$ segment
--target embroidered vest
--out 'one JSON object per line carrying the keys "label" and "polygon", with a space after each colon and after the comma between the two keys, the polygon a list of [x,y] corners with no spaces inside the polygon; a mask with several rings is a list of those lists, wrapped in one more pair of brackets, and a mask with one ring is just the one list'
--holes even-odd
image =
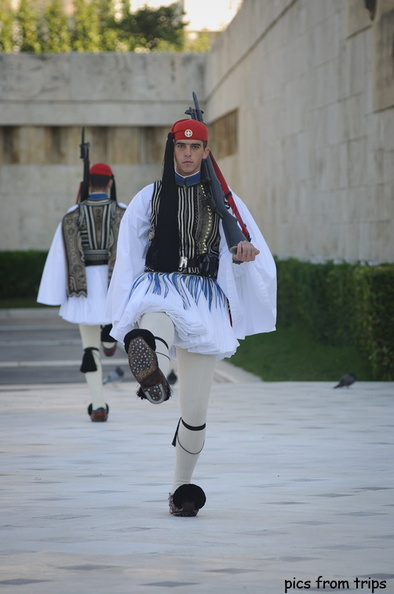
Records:
{"label": "embroidered vest", "polygon": [[[219,231],[219,217],[212,207],[201,183],[191,186],[178,186],[178,217],[179,239],[179,263],[176,271],[186,274],[192,274],[216,278],[218,269],[220,236]],[[151,242],[155,233],[161,195],[161,181],[155,182],[152,198],[152,212],[149,238]],[[148,252],[145,271],[163,272],[158,269],[155,253]]]}
{"label": "embroidered vest", "polygon": [[86,266],[108,264],[108,284],[111,278],[116,257],[116,250],[119,227],[121,219],[125,211],[124,207],[119,206],[117,202],[108,199],[102,200],[87,200],[79,204],[78,208],[64,216],[62,222],[62,230],[67,262],[67,286],[68,296],[87,296]]}

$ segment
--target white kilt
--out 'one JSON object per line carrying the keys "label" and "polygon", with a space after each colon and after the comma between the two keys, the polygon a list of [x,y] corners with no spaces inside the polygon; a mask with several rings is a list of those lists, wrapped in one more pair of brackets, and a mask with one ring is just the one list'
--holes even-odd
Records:
{"label": "white kilt", "polygon": [[110,317],[106,315],[106,299],[108,287],[108,265],[101,265],[99,266],[89,266],[85,268],[87,284],[87,296],[72,296],[67,298],[60,307],[59,314],[65,320],[72,323],[90,325],[104,325],[112,323]]}
{"label": "white kilt", "polygon": [[175,347],[183,348],[195,353],[215,355],[217,359],[232,356],[239,345],[232,328],[227,299],[216,280],[198,276],[181,274],[176,272],[168,273],[146,272],[137,277],[132,286],[129,299],[124,309],[123,314],[111,333],[118,341],[122,341],[125,334],[133,328],[137,327],[142,315],[149,312],[165,312],[172,320],[175,327],[175,334],[174,343],[169,355],[175,357]]}

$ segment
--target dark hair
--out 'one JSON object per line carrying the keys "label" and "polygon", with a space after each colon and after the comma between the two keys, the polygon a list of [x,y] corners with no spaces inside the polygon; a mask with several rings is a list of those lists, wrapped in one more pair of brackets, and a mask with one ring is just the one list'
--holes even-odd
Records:
{"label": "dark hair", "polygon": [[90,174],[89,178],[90,186],[94,188],[106,188],[111,178],[112,177],[104,175],[98,174]]}

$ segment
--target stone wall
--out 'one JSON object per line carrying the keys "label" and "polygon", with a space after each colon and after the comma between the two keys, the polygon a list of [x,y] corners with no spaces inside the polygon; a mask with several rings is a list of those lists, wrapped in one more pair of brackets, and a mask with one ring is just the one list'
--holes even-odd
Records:
{"label": "stone wall", "polygon": [[394,260],[393,226],[394,214],[394,101],[393,62],[394,0],[378,0],[376,13],[371,17],[361,0],[244,0],[239,12],[208,55],[158,54],[151,55],[109,54],[92,55],[0,56],[0,123],[3,149],[0,170],[0,184],[4,216],[1,221],[0,249],[48,248],[55,226],[65,209],[73,202],[82,171],[78,150],[80,128],[85,125],[87,138],[91,143],[91,161],[108,160],[115,170],[119,198],[127,203],[138,188],[159,176],[165,137],[169,124],[182,117],[191,100],[191,91],[196,91],[205,109],[205,118],[211,130],[211,145],[231,188],[243,198],[258,221],[273,252],[282,257],[295,257],[315,261],[327,259],[378,262]]}
{"label": "stone wall", "polygon": [[0,250],[48,249],[57,225],[64,213],[75,201],[82,176],[83,166],[80,157],[81,128],[85,126],[85,141],[90,142],[90,163],[105,161],[114,168],[118,199],[128,204],[133,195],[143,186],[160,177],[166,136],[172,123],[183,116],[191,101],[191,89],[203,96],[206,55],[202,54],[69,54],[32,54],[10,55],[0,54],[0,185],[2,212],[0,227]]}
{"label": "stone wall", "polygon": [[244,198],[258,220],[274,253],[284,257],[291,256],[307,260],[394,261],[394,64],[393,60],[394,4],[391,0],[378,0],[376,13],[372,21],[363,0],[274,0],[270,2],[245,0],[236,18],[217,42],[209,57],[205,82],[209,118],[214,121],[228,113],[237,113],[239,137],[236,153],[221,160],[222,169],[236,191]]}

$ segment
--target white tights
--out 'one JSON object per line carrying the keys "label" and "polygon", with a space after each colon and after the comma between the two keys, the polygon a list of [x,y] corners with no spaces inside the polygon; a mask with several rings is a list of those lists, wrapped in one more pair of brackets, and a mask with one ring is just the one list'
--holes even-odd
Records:
{"label": "white tights", "polygon": [[[176,441],[176,463],[171,494],[182,484],[190,483],[199,455],[204,445],[206,429],[196,429],[203,426],[206,422],[208,403],[213,379],[216,360],[215,356],[192,353],[183,349],[177,349],[178,371],[178,387],[181,417],[186,424],[180,422]],[[187,428],[187,426],[195,428],[193,429]]]}
{"label": "white tights", "polygon": [[[176,439],[176,462],[172,488],[170,492],[172,493],[181,485],[190,483],[199,455],[204,445],[205,435],[205,427],[210,392],[213,380],[216,360],[215,356],[192,353],[184,349],[177,348],[177,357],[178,389],[181,417],[184,422],[180,421]],[[171,347],[173,343],[174,333],[174,327],[170,318],[165,313],[149,313],[142,316],[139,327],[149,330],[157,337],[162,338]],[[161,341],[156,341],[156,348],[160,368],[165,376],[170,372],[170,362],[167,349]]]}
{"label": "white tights", "polygon": [[[171,364],[169,356],[169,350],[173,344],[174,336],[174,326],[172,320],[164,313],[159,312],[157,313],[147,313],[142,316],[139,324],[139,328],[149,330],[157,338],[163,339],[156,341],[156,353],[160,369],[166,378],[169,373],[171,368]],[[161,341],[163,340],[166,342],[167,346]]]}
{"label": "white tights", "polygon": [[84,374],[92,400],[92,405],[93,411],[101,407],[105,408],[105,404],[102,380],[102,368],[100,354],[100,348],[101,326],[97,325],[84,325],[80,324],[79,327],[83,350],[90,347],[98,350],[92,350],[93,357],[97,367],[97,371],[88,372]]}

